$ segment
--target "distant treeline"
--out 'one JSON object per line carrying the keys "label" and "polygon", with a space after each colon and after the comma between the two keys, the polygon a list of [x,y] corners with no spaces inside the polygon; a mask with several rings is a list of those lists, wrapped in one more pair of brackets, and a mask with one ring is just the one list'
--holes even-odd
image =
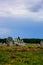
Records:
{"label": "distant treeline", "polygon": [[26,43],[37,43],[35,44],[39,43],[40,45],[40,41],[43,41],[43,39],[35,39],[31,38],[33,39],[21,39]]}
{"label": "distant treeline", "polygon": [[[31,38],[27,39],[29,38],[24,39],[26,38],[22,39],[25,43],[37,43],[35,44],[39,43],[40,45],[40,41],[43,41],[43,39],[32,39],[34,38],[30,39]],[[3,38],[5,39],[0,39],[0,43],[6,43],[6,39],[8,38]]]}
{"label": "distant treeline", "polygon": [[6,43],[6,38],[2,39],[0,39],[0,43]]}

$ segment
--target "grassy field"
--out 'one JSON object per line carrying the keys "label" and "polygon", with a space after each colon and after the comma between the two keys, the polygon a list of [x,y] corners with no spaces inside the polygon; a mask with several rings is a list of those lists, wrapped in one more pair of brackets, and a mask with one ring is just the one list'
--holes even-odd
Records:
{"label": "grassy field", "polygon": [[11,47],[4,46],[0,46],[0,65],[43,65],[43,46],[41,47],[42,46],[37,46],[31,45],[33,46],[29,45],[27,45],[23,47],[21,46],[9,46]]}
{"label": "grassy field", "polygon": [[[33,43],[28,43],[26,44],[27,47],[39,47],[40,46],[40,44],[36,44],[34,43],[34,44]],[[41,45],[42,46],[42,45]]]}

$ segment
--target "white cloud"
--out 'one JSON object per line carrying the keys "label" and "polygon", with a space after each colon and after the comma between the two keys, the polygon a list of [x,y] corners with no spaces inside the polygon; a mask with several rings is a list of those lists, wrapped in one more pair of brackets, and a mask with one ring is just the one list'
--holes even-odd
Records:
{"label": "white cloud", "polygon": [[0,28],[0,35],[5,34],[6,34],[10,31],[8,29],[4,28]]}
{"label": "white cloud", "polygon": [[43,16],[43,0],[15,0],[17,1],[13,0],[3,0],[5,1],[1,0],[0,1],[0,17],[3,16],[8,17],[6,16],[17,17],[25,17],[36,18],[34,19],[39,18],[41,18],[42,20]]}

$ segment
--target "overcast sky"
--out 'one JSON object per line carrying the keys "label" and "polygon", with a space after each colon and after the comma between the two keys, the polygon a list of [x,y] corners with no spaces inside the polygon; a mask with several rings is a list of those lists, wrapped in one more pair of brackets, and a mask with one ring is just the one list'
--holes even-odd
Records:
{"label": "overcast sky", "polygon": [[0,38],[4,38],[10,36],[15,37],[13,38],[20,36],[22,38],[43,38],[43,0],[0,0]]}

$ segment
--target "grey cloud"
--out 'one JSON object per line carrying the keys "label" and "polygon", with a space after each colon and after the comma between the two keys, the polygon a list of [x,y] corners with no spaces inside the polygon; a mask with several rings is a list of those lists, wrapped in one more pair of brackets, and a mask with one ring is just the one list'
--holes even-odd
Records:
{"label": "grey cloud", "polygon": [[35,12],[37,12],[41,10],[39,9],[43,9],[43,0],[40,1],[42,2],[39,2],[35,5],[30,8],[30,11]]}
{"label": "grey cloud", "polygon": [[37,5],[36,5],[30,8],[31,11],[33,12],[37,12],[43,7],[39,4]]}

